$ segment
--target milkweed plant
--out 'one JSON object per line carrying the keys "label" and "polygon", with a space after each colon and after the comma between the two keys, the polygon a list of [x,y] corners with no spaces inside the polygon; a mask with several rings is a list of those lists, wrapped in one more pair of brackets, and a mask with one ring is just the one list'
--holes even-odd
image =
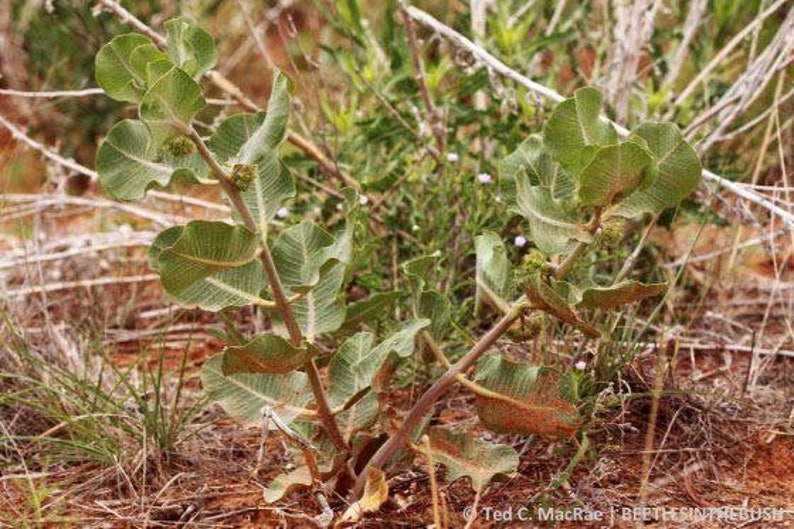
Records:
{"label": "milkweed plant", "polygon": [[[252,306],[269,316],[270,330],[252,337],[230,329],[223,351],[203,365],[202,380],[205,392],[239,422],[282,431],[290,439],[300,465],[269,483],[264,498],[273,503],[296,489],[312,489],[327,513],[326,490],[350,495],[362,509],[384,494],[386,472],[397,467],[408,449],[422,450],[447,467],[450,479],[467,475],[478,494],[495,475],[515,473],[519,456],[509,445],[487,442],[465,432],[427,425],[431,408],[452,384],[462,384],[475,395],[475,407],[483,426],[496,432],[571,437],[583,423],[574,396],[555,367],[513,361],[495,352],[494,343],[530,311],[539,311],[572,327],[585,339],[598,340],[604,331],[586,317],[589,309],[609,310],[665,292],[666,284],[648,284],[622,277],[607,285],[572,279],[571,268],[627,219],[642,221],[676,205],[698,186],[701,169],[698,156],[673,123],[642,123],[622,140],[611,123],[600,117],[602,97],[596,89],[584,87],[554,108],[540,133],[529,136],[499,164],[498,183],[512,212],[523,217],[525,231],[513,244],[534,246],[527,259],[514,269],[503,241],[494,232],[479,233],[474,240],[476,259],[476,306],[489,306],[502,317],[454,364],[444,354],[444,335],[450,324],[449,299],[423,279],[435,256],[420,257],[403,264],[413,318],[393,325],[391,335],[379,336],[363,323],[362,313],[385,315],[400,293],[382,291],[347,308],[342,301],[352,257],[356,253],[354,233],[365,199],[344,188],[346,227],[332,234],[313,222],[274,226],[274,217],[285,218],[284,202],[296,195],[296,183],[278,155],[290,118],[290,80],[276,71],[266,112],[233,115],[220,122],[208,137],[198,132],[196,118],[207,106],[200,79],[217,61],[212,37],[184,17],[166,22],[167,40],[162,46],[135,32],[115,37],[96,54],[96,79],[110,98],[137,105],[138,119],[124,119],[111,128],[97,152],[96,165],[104,189],[117,200],[140,200],[149,189],[177,181],[219,186],[234,210],[231,222],[196,220],[161,231],[149,249],[149,266],[158,273],[165,292],[179,304],[212,312]],[[395,362],[412,356],[418,341],[425,342],[445,371],[427,389],[397,427],[384,416],[390,386],[383,380]],[[333,351],[322,345],[336,335],[345,338]],[[479,184],[491,184],[491,175],[479,175]]]}

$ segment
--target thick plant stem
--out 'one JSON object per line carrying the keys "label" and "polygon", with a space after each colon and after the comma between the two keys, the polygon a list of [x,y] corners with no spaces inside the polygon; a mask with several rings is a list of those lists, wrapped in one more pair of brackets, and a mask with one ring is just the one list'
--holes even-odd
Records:
{"label": "thick plant stem", "polygon": [[357,498],[361,496],[365,483],[365,477],[369,468],[376,468],[380,469],[393,457],[398,450],[405,446],[424,417],[438,400],[457,379],[458,375],[466,372],[496,341],[503,334],[510,328],[528,306],[525,302],[519,301],[484,335],[480,339],[457,363],[453,365],[430,387],[425,392],[414,405],[400,428],[395,434],[386,441],[369,461],[366,468],[360,473],[353,490],[353,494]]}
{"label": "thick plant stem", "polygon": [[[277,309],[283,320],[293,346],[298,348],[304,340],[276,269],[275,264],[264,234],[262,234],[261,254],[260,258],[272,292]],[[258,232],[255,220],[237,188],[227,173],[217,162],[204,141],[193,127],[186,127],[183,131],[195,144],[203,160],[208,164],[235,208],[239,212],[245,226],[254,233]],[[325,389],[314,361],[310,358],[303,366],[309,379],[313,394],[318,407],[318,415],[326,432],[336,448],[343,451],[348,449],[329,404]]]}

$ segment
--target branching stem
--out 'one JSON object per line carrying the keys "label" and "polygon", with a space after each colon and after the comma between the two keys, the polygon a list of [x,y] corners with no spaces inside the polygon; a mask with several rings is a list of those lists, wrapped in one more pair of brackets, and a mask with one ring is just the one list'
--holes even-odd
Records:
{"label": "branching stem", "polygon": [[[262,240],[260,258],[274,298],[276,309],[281,315],[293,346],[299,347],[304,339],[276,268],[265,234],[261,234]],[[193,127],[183,127],[182,132],[188,136],[196,146],[200,155],[210,168],[235,208],[239,213],[245,226],[255,234],[259,231],[250,210],[229,175],[219,164],[212,154],[203,139]],[[324,386],[314,360],[310,358],[303,366],[308,377],[317,406],[318,415],[326,432],[333,443],[339,450],[344,451],[348,449],[329,404]]]}
{"label": "branching stem", "polygon": [[400,429],[387,441],[380,448],[370,460],[364,470],[360,473],[353,490],[353,494],[356,498],[360,497],[365,485],[365,477],[369,468],[376,468],[380,469],[394,456],[396,452],[405,446],[424,417],[438,400],[457,379],[458,375],[466,372],[496,341],[501,335],[505,333],[529,306],[523,297],[483,336],[457,363],[453,365],[422,395],[409,412]]}

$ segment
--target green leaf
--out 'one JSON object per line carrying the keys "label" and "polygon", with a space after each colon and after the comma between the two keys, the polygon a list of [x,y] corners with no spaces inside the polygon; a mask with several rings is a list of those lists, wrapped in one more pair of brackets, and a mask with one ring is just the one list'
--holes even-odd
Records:
{"label": "green leaf", "polygon": [[[313,344],[319,335],[336,331],[343,325],[345,316],[345,308],[339,295],[345,276],[345,267],[343,263],[336,262],[323,269],[316,285],[307,290],[302,290],[303,294],[301,298],[291,304],[297,323],[307,341]],[[274,320],[274,324],[278,324],[277,331],[283,332],[282,324],[277,315]]]}
{"label": "green leaf", "polygon": [[165,22],[167,37],[167,47],[169,56],[176,66],[183,70],[195,79],[199,79],[203,74],[214,66],[216,61],[216,51],[213,39],[209,34],[186,18],[178,17]]}
{"label": "green leaf", "polygon": [[196,305],[206,310],[215,311],[234,306],[243,306],[262,301],[258,294],[267,284],[263,269],[257,255],[258,241],[255,235],[243,226],[234,226],[221,222],[193,221],[182,227],[169,228],[157,236],[150,250],[150,261],[160,276],[164,289],[184,305]]}
{"label": "green leaf", "polygon": [[675,206],[695,190],[700,182],[702,167],[697,153],[686,141],[676,125],[672,123],[642,123],[633,134],[645,140],[650,151],[656,158],[659,170],[658,174],[649,187],[635,192],[629,196],[617,207],[616,214],[631,218],[646,213],[657,213],[667,208]]}
{"label": "green leaf", "polygon": [[505,195],[510,203],[515,199],[517,178],[522,175],[526,176],[532,186],[543,186],[549,188],[553,197],[558,200],[572,199],[575,183],[571,177],[553,158],[544,145],[542,135],[532,134],[510,154],[501,161],[499,167],[500,183],[505,190]]}
{"label": "green leaf", "polygon": [[387,313],[389,308],[405,294],[401,291],[395,291],[391,292],[376,293],[365,299],[350,304],[347,307],[344,327],[352,329],[361,324],[365,324],[378,319]]}
{"label": "green leaf", "polygon": [[418,306],[414,315],[417,318],[425,318],[433,321],[428,329],[429,334],[437,341],[442,341],[446,336],[452,326],[452,304],[448,297],[437,291],[433,290],[425,290],[420,294]]}
{"label": "green leaf", "polygon": [[403,270],[411,285],[412,290],[417,293],[422,291],[431,273],[435,270],[441,255],[441,251],[437,251],[432,254],[416,257],[402,264]]}
{"label": "green leaf", "polygon": [[224,350],[223,355],[222,370],[225,375],[240,373],[272,373],[281,374],[288,373],[298,368],[318,353],[317,349],[311,346],[295,347],[281,337],[270,334],[264,334],[241,346],[227,346]]}
{"label": "green leaf", "polygon": [[[518,472],[519,454],[511,447],[506,445],[488,442],[477,438],[470,432],[456,432],[446,428],[438,427],[433,427],[428,430],[428,435],[430,443],[430,452],[433,462],[443,464],[448,470],[446,481],[450,483],[467,476],[471,481],[472,487],[477,493],[481,493],[489,482],[498,475],[510,476]],[[420,445],[420,450],[424,453],[424,448]]]}
{"label": "green leaf", "polygon": [[288,425],[299,416],[307,412],[305,406],[310,402],[312,395],[308,378],[303,372],[294,371],[286,375],[241,373],[227,376],[222,372],[222,355],[216,355],[205,362],[201,375],[203,388],[210,399],[219,403],[229,415],[247,426],[254,426],[262,424],[262,408],[268,405]]}
{"label": "green leaf", "polygon": [[577,304],[578,307],[592,308],[612,308],[637,301],[664,293],[667,288],[667,284],[661,283],[644,284],[633,280],[629,280],[607,287],[589,287],[584,289],[581,294],[581,300]]}
{"label": "green leaf", "polygon": [[576,91],[572,97],[560,103],[552,113],[544,128],[544,143],[562,166],[576,174],[590,161],[599,147],[617,143],[617,135],[612,125],[598,117],[601,111],[602,97],[598,90],[587,86]]}
{"label": "green leaf", "polygon": [[509,307],[509,301],[513,296],[516,288],[513,279],[512,266],[506,254],[506,250],[502,241],[495,233],[487,232],[475,237],[476,267],[476,305],[478,314],[484,304],[490,305],[505,313]]}
{"label": "green leaf", "polygon": [[606,206],[621,200],[634,191],[650,185],[656,173],[656,166],[650,153],[637,143],[632,141],[627,142],[602,148],[598,151],[593,159],[579,174],[579,180],[578,197],[581,204],[587,206]]}
{"label": "green leaf", "polygon": [[329,390],[329,404],[334,408],[344,405],[348,400],[365,388],[371,386],[372,380],[384,359],[372,355],[375,335],[369,332],[361,332],[347,338],[337,350],[331,359],[328,368]]}
{"label": "green leaf", "polygon": [[336,238],[312,222],[304,221],[283,231],[274,244],[272,251],[277,270],[284,285],[295,291],[304,291],[316,284],[320,276],[320,269],[330,260],[347,263],[352,252],[352,231],[347,229],[341,231]]}
{"label": "green leaf", "polygon": [[168,56],[160,51],[147,37],[139,34],[132,33],[115,37],[100,49],[95,58],[95,75],[98,83],[108,96],[116,100],[137,103],[141,100],[149,85],[150,81],[147,71],[147,64],[168,61]]}
{"label": "green leaf", "polygon": [[278,147],[286,135],[290,104],[289,87],[288,79],[282,73],[277,73],[266,113],[252,115],[234,116],[223,122],[210,141],[210,147],[219,159],[229,167],[238,164],[252,164],[258,167],[258,176],[248,188],[240,194],[249,208],[261,232],[266,232],[268,222],[272,220],[283,201],[295,195],[295,184],[288,171],[278,159]]}
{"label": "green leaf", "polygon": [[177,157],[157,148],[145,124],[135,120],[124,120],[114,126],[103,141],[97,153],[96,165],[100,181],[110,195],[119,200],[136,200],[142,198],[147,190],[155,185],[166,186],[173,178],[200,179],[205,178],[210,171],[197,153]]}
{"label": "green leaf", "polygon": [[475,405],[479,417],[488,428],[499,433],[518,433],[523,435],[568,436],[575,432],[581,421],[575,406],[564,397],[559,378],[554,371],[546,368],[511,361],[503,358],[498,354],[491,353],[484,356],[477,365],[475,381],[481,386],[493,392],[494,396],[476,394]]}
{"label": "green leaf", "polygon": [[189,125],[196,114],[204,108],[206,104],[201,87],[184,71],[176,67],[172,67],[155,82],[146,92],[140,102],[139,111],[141,120],[145,122],[152,132],[152,136],[158,145],[175,135],[182,134],[185,126]]}
{"label": "green leaf", "polygon": [[208,142],[208,146],[219,162],[231,167],[232,163],[243,163],[237,156],[241,148],[262,124],[265,118],[265,111],[252,114],[237,114],[222,121]]}
{"label": "green leaf", "polygon": [[600,336],[599,331],[589,324],[583,321],[573,309],[568,299],[569,298],[567,284],[562,282],[548,284],[540,272],[536,272],[528,275],[524,287],[528,298],[534,306],[569,324],[573,325],[590,337],[596,338]]}
{"label": "green leaf", "polygon": [[374,334],[367,332],[359,333],[347,339],[332,357],[328,367],[329,379],[329,402],[333,408],[343,405],[363,390],[371,386],[377,373],[390,353],[394,353],[401,357],[407,357],[413,353],[416,334],[431,323],[428,319],[408,321],[402,324],[387,338],[373,348]]}
{"label": "green leaf", "polygon": [[543,252],[550,255],[556,255],[570,250],[572,245],[571,241],[592,242],[592,237],[580,223],[575,215],[562,208],[552,197],[548,188],[537,186],[531,186],[527,177],[520,175],[517,179],[517,212],[526,218],[529,224],[530,240]]}

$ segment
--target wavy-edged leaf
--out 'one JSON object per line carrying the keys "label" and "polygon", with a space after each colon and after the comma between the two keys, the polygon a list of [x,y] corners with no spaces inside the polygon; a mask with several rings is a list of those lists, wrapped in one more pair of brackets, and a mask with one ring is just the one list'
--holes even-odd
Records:
{"label": "wavy-edged leaf", "polygon": [[591,162],[580,171],[579,178],[578,198],[581,204],[587,206],[606,206],[620,200],[636,190],[649,186],[657,174],[657,167],[650,153],[637,143],[632,141],[627,141],[616,145],[608,146],[598,150]]}
{"label": "wavy-edged leaf", "polygon": [[435,290],[425,290],[420,294],[418,304],[414,316],[418,318],[425,318],[433,321],[427,330],[436,341],[442,341],[446,336],[452,326],[452,304],[448,297],[441,293]]}
{"label": "wavy-edged leaf", "polygon": [[403,263],[402,267],[407,279],[414,294],[418,294],[423,290],[431,273],[436,269],[438,261],[442,254],[438,250],[431,254],[417,257]]}
{"label": "wavy-edged leaf", "polygon": [[477,493],[481,493],[489,482],[498,475],[510,476],[515,474],[518,468],[519,460],[518,453],[511,447],[503,444],[493,443],[478,439],[469,432],[458,432],[442,427],[431,427],[427,433],[430,444],[430,452],[434,463],[439,463],[448,468],[446,481],[450,483],[467,476],[471,481],[472,487]]}
{"label": "wavy-edged leaf", "polygon": [[229,166],[236,164],[252,164],[257,166],[257,178],[240,194],[251,212],[260,231],[266,232],[268,222],[273,219],[284,200],[295,195],[295,184],[287,169],[278,159],[278,148],[286,135],[290,106],[289,81],[282,73],[277,71],[266,113],[261,113],[251,116],[234,116],[223,122],[209,144],[216,155]]}
{"label": "wavy-edged leaf", "polygon": [[196,305],[206,310],[217,311],[227,307],[247,305],[262,302],[259,293],[267,284],[265,275],[258,257],[258,240],[254,234],[242,226],[213,221],[193,221],[182,227],[169,228],[157,236],[150,250],[150,264],[159,273],[165,290],[183,304]]}
{"label": "wavy-edged leaf", "polygon": [[544,128],[544,142],[559,163],[576,175],[580,169],[587,165],[600,147],[617,143],[617,135],[611,124],[599,117],[601,111],[602,97],[599,91],[590,87],[585,87],[576,91],[572,97],[560,103],[552,113]]}
{"label": "wavy-edged leaf", "polygon": [[145,36],[135,33],[116,36],[99,50],[95,59],[95,76],[98,83],[108,96],[117,100],[138,103],[146,91],[150,81],[146,66],[151,63],[161,63],[168,60],[168,56],[162,52]]}
{"label": "wavy-edged leaf", "polygon": [[608,287],[589,287],[582,290],[581,295],[581,299],[577,304],[578,307],[589,308],[612,308],[637,301],[664,293],[667,289],[667,283],[657,283],[647,284],[632,280],[627,280]]}
{"label": "wavy-edged leaf", "polygon": [[544,186],[550,189],[553,197],[558,200],[567,200],[572,198],[575,187],[575,182],[567,172],[554,159],[544,145],[542,136],[538,134],[532,134],[511,153],[502,160],[499,165],[500,183],[509,202],[514,201],[516,192],[516,180],[519,175],[525,175],[532,186]]}
{"label": "wavy-edged leaf", "polygon": [[596,338],[600,336],[598,330],[581,319],[571,306],[568,293],[565,288],[565,283],[553,284],[559,288],[556,289],[544,279],[539,271],[528,275],[524,286],[528,298],[534,306],[579,329],[589,337]]}
{"label": "wavy-edged leaf", "polygon": [[346,441],[350,441],[356,433],[365,431],[369,428],[376,422],[381,410],[378,395],[374,392],[367,392],[348,409],[336,416],[342,436]]}
{"label": "wavy-edged leaf", "polygon": [[329,363],[328,369],[329,389],[328,396],[330,405],[335,408],[343,405],[362,390],[370,386],[373,378],[382,363],[383,359],[372,355],[375,336],[369,332],[361,332],[347,338],[334,354]]}
{"label": "wavy-edged leaf", "polygon": [[486,232],[475,237],[476,267],[476,305],[478,314],[485,303],[505,312],[509,306],[509,300],[514,296],[515,286],[513,278],[512,266],[507,256],[505,247],[498,235],[492,232]]}
{"label": "wavy-edged leaf", "polygon": [[210,399],[218,402],[229,415],[247,426],[261,425],[262,421],[262,408],[268,405],[287,425],[307,411],[304,407],[311,401],[312,395],[308,378],[304,373],[296,371],[284,375],[240,373],[227,376],[223,374],[222,366],[223,360],[222,355],[216,355],[205,362],[201,374],[203,388]]}
{"label": "wavy-edged leaf", "polygon": [[174,178],[196,179],[200,180],[208,175],[209,170],[199,155],[195,153],[185,156],[177,157],[157,148],[146,125],[142,122],[135,120],[125,120],[115,124],[101,144],[96,157],[96,165],[100,181],[110,195],[119,200],[136,200],[142,198],[147,190],[155,185],[166,186]]}
{"label": "wavy-edged leaf", "polygon": [[146,92],[140,102],[139,109],[140,119],[145,122],[150,129],[155,143],[159,145],[166,140],[175,135],[181,134],[184,127],[190,124],[195,115],[204,108],[206,104],[201,87],[185,72],[177,67],[172,67],[155,82]]}
{"label": "wavy-edged leaf", "polygon": [[216,59],[216,50],[213,38],[205,31],[186,18],[182,17],[176,17],[165,23],[167,38],[167,48],[170,58],[176,65],[197,80],[215,65]]}
{"label": "wavy-edged leaf", "polygon": [[348,229],[342,230],[335,238],[314,223],[308,221],[304,221],[281,232],[272,249],[273,257],[282,282],[293,291],[304,291],[316,284],[319,280],[321,268],[330,260],[346,263],[349,261],[352,250],[352,232]]}
{"label": "wavy-edged leaf", "polygon": [[517,212],[527,219],[529,226],[530,237],[533,243],[543,252],[550,255],[556,255],[570,250],[572,246],[572,241],[591,242],[592,236],[579,221],[575,215],[562,208],[553,198],[548,188],[530,185],[528,177],[519,174],[516,181],[517,187]]}
{"label": "wavy-edged leaf", "polygon": [[518,433],[523,435],[566,436],[575,432],[581,422],[575,406],[565,398],[561,388],[560,377],[552,370],[523,363],[513,362],[502,357],[498,354],[487,354],[477,364],[475,382],[498,395],[492,396],[476,394],[475,404],[479,417],[488,428],[496,432],[505,433]]}
{"label": "wavy-edged leaf", "polygon": [[231,117],[222,122],[209,142],[209,147],[221,163],[230,171],[235,164],[254,164],[257,168],[257,176],[249,187],[240,193],[250,209],[260,231],[265,231],[267,223],[274,218],[283,201],[295,195],[296,190],[294,180],[278,158],[277,145],[255,159],[247,159],[242,152],[243,146],[249,144],[252,138],[258,135],[263,128],[269,126],[264,112],[253,114],[240,114]]}
{"label": "wavy-edged leaf", "polygon": [[646,213],[657,213],[667,208],[675,206],[695,190],[700,182],[702,167],[697,153],[686,141],[677,126],[672,123],[644,123],[635,129],[632,135],[644,138],[650,151],[656,158],[659,170],[658,174],[649,187],[636,191],[619,204],[615,214],[631,218]]}
{"label": "wavy-edged leaf", "polygon": [[395,291],[391,292],[376,293],[365,299],[347,305],[344,328],[348,329],[352,329],[361,324],[369,323],[378,319],[388,312],[391,306],[398,300],[405,295],[402,291]]}
{"label": "wavy-edged leaf", "polygon": [[223,355],[222,370],[225,375],[240,373],[270,373],[281,374],[288,373],[300,367],[318,353],[317,349],[309,345],[301,347],[294,347],[284,339],[272,334],[263,334],[243,345],[237,346],[227,346],[224,350]]}
{"label": "wavy-edged leaf", "polygon": [[[321,272],[318,282],[312,287],[304,291],[301,298],[291,304],[296,321],[304,336],[308,342],[313,343],[319,335],[336,331],[344,324],[345,312],[344,304],[339,295],[345,276],[345,267],[343,263],[337,262],[324,268]],[[278,325],[277,330],[283,333],[283,326],[277,315],[273,322]]]}
{"label": "wavy-edged leaf", "polygon": [[359,333],[347,339],[333,356],[329,364],[329,401],[334,408],[343,405],[363,390],[371,386],[377,373],[390,353],[394,353],[401,357],[410,356],[413,352],[417,333],[430,325],[430,320],[420,319],[406,322],[397,327],[395,331],[378,345],[373,348],[374,334],[367,332]]}

